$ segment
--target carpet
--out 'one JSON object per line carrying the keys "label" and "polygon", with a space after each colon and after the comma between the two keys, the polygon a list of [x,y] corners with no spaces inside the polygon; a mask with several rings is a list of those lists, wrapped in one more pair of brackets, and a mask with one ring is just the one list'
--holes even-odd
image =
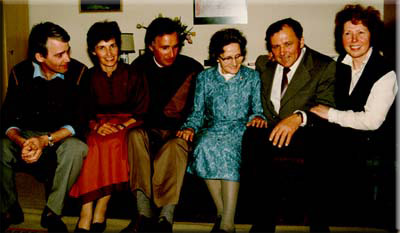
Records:
{"label": "carpet", "polygon": [[47,230],[36,229],[22,228],[11,228],[11,227],[4,232],[6,233],[36,233],[47,232]]}

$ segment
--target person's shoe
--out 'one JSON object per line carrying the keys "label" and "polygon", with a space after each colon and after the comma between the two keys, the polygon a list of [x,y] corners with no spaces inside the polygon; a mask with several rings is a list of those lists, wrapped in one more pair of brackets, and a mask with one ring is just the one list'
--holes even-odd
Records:
{"label": "person's shoe", "polygon": [[91,228],[91,232],[101,232],[101,233],[105,231],[106,227],[106,221],[105,219],[103,223],[92,223]]}
{"label": "person's shoe", "polygon": [[82,228],[76,227],[74,231],[76,233],[80,233],[91,232],[91,230],[84,229]]}
{"label": "person's shoe", "polygon": [[159,218],[159,220],[156,225],[156,232],[173,232],[173,225],[166,219],[167,218],[163,216]]}
{"label": "person's shoe", "polygon": [[153,219],[142,215],[140,215],[135,219],[137,220],[131,220],[131,221],[127,227],[123,229],[120,233],[126,233],[145,232],[153,232],[155,223],[154,223]]}
{"label": "person's shoe", "polygon": [[251,228],[250,229],[249,233],[268,232],[268,233],[271,232],[275,232],[275,225],[267,224],[269,225],[261,224],[257,223],[259,224],[253,224]]}
{"label": "person's shoe", "polygon": [[216,219],[213,227],[211,231],[209,232],[211,233],[215,233],[220,232],[220,226],[222,218],[219,214]]}
{"label": "person's shoe", "polygon": [[19,224],[23,222],[24,222],[24,215],[22,210],[18,202],[17,202],[13,204],[6,213],[1,214],[0,232],[5,232],[5,230],[7,230],[11,224]]}
{"label": "person's shoe", "polygon": [[81,228],[79,227],[80,217],[79,217],[74,230],[75,233],[80,233],[89,232],[91,231],[83,228]]}
{"label": "person's shoe", "polygon": [[64,222],[62,221],[61,216],[59,216],[54,213],[46,206],[44,209],[44,210],[41,217],[41,226],[48,229],[48,232],[68,232],[68,230]]}

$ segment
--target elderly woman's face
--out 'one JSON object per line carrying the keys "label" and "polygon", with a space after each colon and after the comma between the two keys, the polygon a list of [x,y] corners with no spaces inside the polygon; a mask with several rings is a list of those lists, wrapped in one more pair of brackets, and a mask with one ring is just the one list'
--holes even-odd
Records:
{"label": "elderly woman's face", "polygon": [[224,74],[236,74],[239,70],[243,61],[243,56],[241,53],[240,45],[237,43],[232,43],[223,47],[223,53],[218,57],[217,61],[220,63],[222,72]]}
{"label": "elderly woman's face", "polygon": [[100,65],[103,70],[108,70],[108,69],[116,67],[118,59],[118,53],[119,49],[114,38],[111,39],[107,41],[101,40],[95,47],[94,51],[92,52],[98,59]]}
{"label": "elderly woman's face", "polygon": [[344,28],[342,36],[342,40],[343,46],[346,51],[353,59],[357,59],[364,60],[370,47],[370,39],[371,37],[370,32],[367,27],[360,22],[358,24],[354,24],[350,21],[348,21],[344,24]]}

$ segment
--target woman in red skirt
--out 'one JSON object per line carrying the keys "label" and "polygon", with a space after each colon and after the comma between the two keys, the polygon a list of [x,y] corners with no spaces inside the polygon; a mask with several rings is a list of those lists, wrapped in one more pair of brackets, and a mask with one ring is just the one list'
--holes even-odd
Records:
{"label": "woman in red skirt", "polygon": [[96,22],[89,30],[87,36],[88,52],[95,66],[89,70],[91,90],[89,99],[90,105],[88,110],[92,113],[89,125],[90,131],[87,137],[87,143],[89,147],[89,151],[82,168],[80,176],[70,191],[70,196],[82,199],[82,208],[75,232],[103,232],[106,227],[106,219],[105,214],[112,192],[128,188],[129,170],[127,151],[126,134],[128,129],[141,124],[142,115],[146,112],[148,103],[148,91],[145,80],[134,74],[126,63],[118,62],[120,53],[121,41],[121,33],[117,22]]}

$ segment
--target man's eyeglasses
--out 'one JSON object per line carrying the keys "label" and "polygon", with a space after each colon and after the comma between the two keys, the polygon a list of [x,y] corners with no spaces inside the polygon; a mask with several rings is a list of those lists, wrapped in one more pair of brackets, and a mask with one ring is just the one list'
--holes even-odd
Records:
{"label": "man's eyeglasses", "polygon": [[237,63],[238,62],[242,59],[243,59],[243,55],[239,54],[238,53],[235,57],[229,56],[230,57],[225,57],[225,58],[221,56],[218,57],[225,63],[232,63],[234,59]]}

